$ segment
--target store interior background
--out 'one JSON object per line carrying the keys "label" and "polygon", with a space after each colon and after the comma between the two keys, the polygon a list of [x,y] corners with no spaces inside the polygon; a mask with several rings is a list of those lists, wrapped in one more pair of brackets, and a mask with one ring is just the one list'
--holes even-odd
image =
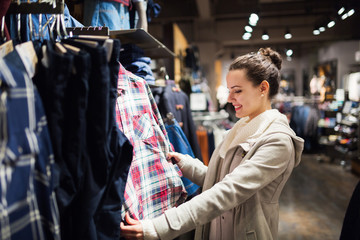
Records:
{"label": "store interior background", "polygon": [[[304,0],[259,0],[255,1],[239,0],[222,1],[218,0],[188,0],[182,1],[164,0],[158,2],[162,8],[161,13],[149,25],[149,33],[159,39],[179,57],[164,60],[171,78],[178,82],[183,77],[184,73],[181,67],[186,48],[196,46],[199,51],[200,68],[210,90],[210,95],[214,103],[219,104],[216,94],[219,86],[226,86],[225,80],[228,67],[235,57],[250,52],[255,52],[261,47],[271,47],[278,51],[283,57],[282,74],[290,73],[294,91],[293,96],[302,96],[308,99],[312,98],[309,85],[312,77],[316,72],[316,67],[334,63],[336,72],[332,79],[335,88],[344,88],[344,75],[360,71],[360,58],[355,56],[360,52],[360,1],[318,0],[314,1]],[[281,198],[280,209],[279,239],[339,239],[345,213],[354,189],[358,181],[359,171],[354,171],[345,154],[334,160],[334,150],[317,145],[312,147],[311,153],[306,152],[302,163],[288,183]],[[251,13],[258,13],[259,21],[253,28],[252,37],[248,41],[242,38]],[[343,21],[337,11],[344,6],[346,12],[355,8],[355,13]],[[314,36],[313,31],[324,25],[326,30]],[[335,20],[336,25],[330,28],[326,26],[330,20]],[[287,30],[293,35],[291,39],[283,38]],[[265,41],[261,37],[266,30],[270,38]],[[286,57],[286,52],[290,48],[293,52],[292,57]],[[219,106],[212,110],[218,111]]]}
{"label": "store interior background", "polygon": [[[294,71],[295,95],[300,96],[306,94],[306,81],[309,81],[314,72],[313,67],[317,65],[328,61],[337,60],[337,67],[336,86],[341,88],[341,80],[343,75],[358,68],[354,53],[359,50],[359,41],[360,37],[359,26],[360,15],[357,10],[352,16],[342,21],[337,12],[343,5],[347,12],[351,9],[359,10],[360,2],[355,0],[342,1],[334,0],[299,1],[295,0],[260,0],[256,1],[234,0],[227,1],[211,0],[182,1],[166,0],[158,1],[162,8],[160,14],[149,23],[149,33],[162,41],[170,49],[176,53],[183,52],[183,56],[187,45],[194,45],[198,47],[201,67],[211,89],[216,89],[219,84],[224,83],[228,65],[236,56],[253,51],[257,51],[261,47],[269,46],[279,51],[283,57],[288,49],[293,49],[293,54],[290,62],[284,57],[282,72]],[[248,40],[243,40],[244,28],[248,23],[250,13],[258,13],[259,21],[253,29],[252,37]],[[171,71],[172,64],[167,65],[170,76],[176,80],[181,77],[178,70]],[[182,42],[170,32],[180,31],[183,35],[186,42]],[[313,29],[323,26],[327,29],[318,35],[313,35]],[[335,27],[329,28],[325,27],[331,18],[336,20]],[[262,40],[261,36],[266,30],[270,38],[266,41]],[[285,39],[284,35],[287,30],[292,34],[292,39]],[[221,64],[221,68],[216,67],[219,61]]]}
{"label": "store interior background", "polygon": [[[225,81],[228,67],[234,58],[245,53],[255,52],[262,47],[270,47],[278,51],[283,57],[282,73],[287,79],[293,90],[289,95],[313,100],[309,85],[319,66],[332,66],[334,71],[331,77],[334,95],[336,89],[345,89],[345,75],[360,71],[360,0],[229,0],[225,1],[215,0],[159,0],[154,2],[161,6],[160,14],[149,22],[148,32],[175,53],[175,57],[154,59],[156,69],[165,65],[168,77],[178,83],[183,79],[191,77],[191,73],[184,66],[186,49],[194,47],[198,49],[199,64],[198,79],[192,79],[195,84],[203,82],[208,86],[208,93],[213,103],[210,108],[200,112],[216,111],[220,109],[217,94],[218,86],[226,86]],[[323,147],[315,146],[310,153],[305,152],[304,159],[285,188],[280,206],[280,224],[279,239],[339,239],[345,213],[354,189],[359,180],[359,164],[354,170],[349,162],[342,163],[341,159],[333,162],[332,152]],[[251,13],[258,13],[259,19],[249,40],[242,38]],[[81,4],[69,1],[67,3],[73,16],[81,21]],[[356,12],[342,21],[342,15],[348,13],[352,8]],[[312,32],[318,29],[323,26],[326,30],[316,35]],[[288,30],[292,35],[292,39],[285,39],[284,35]],[[268,32],[269,40],[261,40],[264,32]],[[286,57],[286,52],[289,48],[294,52],[290,57]],[[326,26],[332,19],[336,24],[330,28]],[[344,12],[338,15],[338,11],[344,6]],[[356,155],[350,158],[358,158],[359,148]],[[356,130],[356,140],[360,131]]]}

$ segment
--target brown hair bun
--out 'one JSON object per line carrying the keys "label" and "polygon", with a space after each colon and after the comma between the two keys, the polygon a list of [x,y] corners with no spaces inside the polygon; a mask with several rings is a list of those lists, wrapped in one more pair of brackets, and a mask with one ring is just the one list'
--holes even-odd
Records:
{"label": "brown hair bun", "polygon": [[268,47],[266,48],[260,48],[258,52],[262,55],[269,58],[274,65],[280,70],[281,69],[282,61],[281,55],[277,52]]}

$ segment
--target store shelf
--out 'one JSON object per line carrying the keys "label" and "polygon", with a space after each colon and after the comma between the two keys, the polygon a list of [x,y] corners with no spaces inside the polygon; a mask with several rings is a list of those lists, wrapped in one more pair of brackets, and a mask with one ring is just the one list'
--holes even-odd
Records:
{"label": "store shelf", "polygon": [[130,29],[128,30],[110,30],[110,37],[118,39],[121,41],[121,44],[126,44],[131,43],[136,45],[144,50],[145,56],[149,57],[153,59],[164,58],[169,58],[177,56],[171,51],[163,44],[155,38],[150,34],[142,29]]}
{"label": "store shelf", "polygon": [[350,127],[357,127],[358,123],[356,122],[354,122],[346,120],[343,120],[339,123]]}
{"label": "store shelf", "polygon": [[222,120],[227,119],[229,116],[229,114],[225,112],[192,112],[193,120],[196,121],[207,121]]}

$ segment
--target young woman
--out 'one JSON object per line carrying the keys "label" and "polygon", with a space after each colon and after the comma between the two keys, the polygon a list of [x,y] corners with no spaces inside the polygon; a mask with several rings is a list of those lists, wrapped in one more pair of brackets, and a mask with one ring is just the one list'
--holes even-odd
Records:
{"label": "young woman", "polygon": [[126,213],[125,220],[127,224],[121,223],[121,235],[128,239],[172,239],[184,233],[196,228],[195,239],[225,240],[254,239],[277,239],[279,216],[279,196],[293,169],[300,162],[304,141],[295,135],[289,126],[287,118],[275,109],[271,109],[271,98],[277,94],[279,86],[281,63],[281,55],[269,48],[261,49],[256,53],[251,53],[238,57],[231,65],[226,79],[229,92],[228,101],[235,107],[236,115],[240,119],[225,137],[223,141],[215,150],[212,156],[208,167],[187,155],[176,153],[169,153],[167,158],[173,158],[182,171],[185,177],[202,187],[202,193],[179,206],[168,210],[162,215],[154,219],[137,221],[131,218]]}

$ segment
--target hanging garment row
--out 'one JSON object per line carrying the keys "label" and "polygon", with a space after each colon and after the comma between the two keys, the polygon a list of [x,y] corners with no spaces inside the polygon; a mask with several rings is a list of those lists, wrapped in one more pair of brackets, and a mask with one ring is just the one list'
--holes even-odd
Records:
{"label": "hanging garment row", "polygon": [[119,40],[99,38],[62,38],[59,33],[56,40],[13,41],[14,47],[0,58],[1,105],[1,150],[0,155],[1,201],[0,206],[2,210],[0,230],[0,239],[120,239],[119,224],[127,210],[136,219],[155,218],[169,208],[181,204],[185,199],[187,194],[178,168],[166,159],[166,154],[173,150],[160,114],[149,87],[145,80],[126,70],[119,61],[119,57],[121,45]]}
{"label": "hanging garment row", "polygon": [[[176,152],[187,154],[202,161],[202,157],[199,144],[196,135],[194,134],[196,130],[194,122],[191,113],[188,96],[176,85],[174,80],[169,80],[167,76],[162,81],[162,86],[152,85],[151,90],[163,119],[166,119],[165,123],[166,129],[169,135],[170,141]],[[200,187],[183,176],[182,179],[189,197],[192,197],[198,194]]]}
{"label": "hanging garment row", "polygon": [[[90,47],[82,43],[76,46],[82,49],[76,54],[68,50],[64,53],[58,53],[51,41],[44,41],[44,43],[30,42],[17,45],[14,50],[1,59],[5,67],[1,69],[2,91],[8,98],[2,99],[7,113],[7,127],[3,131],[7,134],[6,148],[17,154],[13,157],[16,164],[6,166],[9,173],[13,173],[6,183],[9,194],[18,193],[14,196],[3,196],[14,201],[10,207],[14,210],[7,216],[10,230],[29,235],[36,223],[31,217],[23,229],[15,228],[16,222],[12,215],[18,216],[19,211],[30,216],[33,210],[39,214],[38,221],[42,219],[42,214],[48,214],[56,219],[49,226],[55,235],[59,234],[60,226],[62,239],[94,239],[102,234],[109,235],[108,226],[114,228],[121,219],[120,213],[128,170],[132,156],[132,147],[128,140],[119,130],[115,121],[115,107],[117,78],[115,61],[108,62],[105,46]],[[34,206],[42,206],[48,204],[42,192],[32,191],[31,185],[38,185],[37,180],[49,187],[48,191],[55,194],[59,211],[54,210],[45,212],[26,205],[31,211],[27,212],[17,206],[31,195],[34,195]],[[22,164],[16,160],[24,156],[33,155],[35,169],[29,166],[29,176],[27,180],[16,175]],[[30,103],[27,112],[7,106],[13,96],[21,97],[28,101],[33,95],[37,96],[37,89],[40,95]],[[29,119],[29,126],[17,126],[12,125],[16,120],[11,118],[12,113],[16,113],[15,118],[27,120],[27,116],[40,116],[36,123]],[[119,42],[114,40],[112,60],[116,59],[119,49]],[[36,139],[42,131],[49,132],[49,138],[40,142]],[[23,196],[18,198],[19,190],[15,182],[20,181],[24,186]],[[44,161],[37,158],[45,153],[47,147],[48,155]],[[44,165],[43,169],[37,170],[36,165]],[[43,107],[46,115],[39,115]],[[6,132],[13,129],[20,134]],[[76,39],[66,40],[71,45]],[[40,229],[35,233],[40,235],[44,232]],[[39,181],[46,177],[49,182]],[[23,136],[19,133],[31,132]],[[107,223],[102,222],[106,217]],[[8,150],[4,156],[7,158]],[[37,65],[35,59],[39,59]]]}
{"label": "hanging garment row", "polygon": [[190,105],[188,96],[176,85],[174,80],[166,80],[165,86],[154,86],[150,88],[153,94],[161,115],[164,118],[166,118],[168,113],[172,113],[174,117],[178,123],[181,127],[187,139],[196,158],[202,160],[199,144],[195,134],[194,133],[196,130],[195,124],[191,112]]}
{"label": "hanging garment row", "polygon": [[[41,129],[45,128],[47,118],[50,140],[43,140],[53,150],[55,163],[52,170],[48,168],[46,173],[54,185],[50,190],[54,191],[59,206],[61,234],[64,239],[102,239],[106,236],[113,237],[116,231],[119,238],[119,224],[121,220],[121,207],[137,219],[154,218],[169,208],[183,202],[187,196],[182,182],[180,170],[166,160],[166,153],[172,151],[165,128],[149,88],[144,80],[127,71],[116,61],[114,55],[119,52],[119,41],[113,40],[113,49],[111,61],[107,62],[106,48],[102,46],[106,41],[99,39],[96,47],[87,45],[77,38],[61,40],[65,47],[69,45],[81,49],[77,54],[68,49],[66,53],[57,52],[52,42],[46,41],[36,47],[39,61],[35,67],[37,72],[32,79],[36,86],[29,90],[17,89],[18,84],[10,85],[19,80],[15,73],[23,63],[19,52],[28,54],[22,45],[16,46],[14,51],[2,58],[4,65],[14,66],[12,71],[2,68],[3,89],[10,96],[19,91],[35,92],[38,88],[41,98],[34,103],[44,106],[46,116],[41,116],[44,122],[38,124]],[[16,112],[16,117],[24,118],[22,114],[36,116],[36,112],[26,113],[6,106],[7,101],[3,101],[8,112]],[[28,76],[28,81],[32,83],[31,76],[25,69],[35,69],[25,64],[23,74]],[[16,174],[17,164],[8,166]],[[8,127],[15,120],[7,118]],[[29,47],[37,43],[29,42]],[[11,134],[12,139],[19,136]],[[15,147],[27,149],[20,145]],[[14,175],[12,179],[17,179]]]}

